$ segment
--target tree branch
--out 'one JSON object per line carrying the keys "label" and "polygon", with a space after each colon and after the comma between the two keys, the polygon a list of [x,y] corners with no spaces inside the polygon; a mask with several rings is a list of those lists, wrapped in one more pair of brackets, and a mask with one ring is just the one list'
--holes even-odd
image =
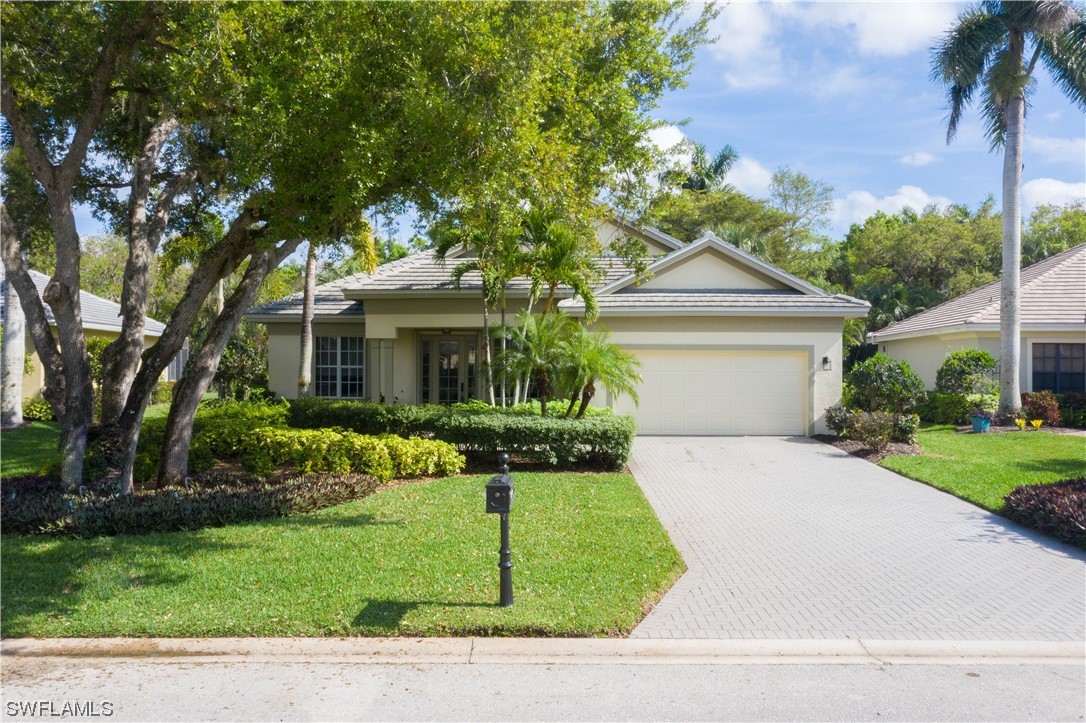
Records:
{"label": "tree branch", "polygon": [[56,182],[56,167],[49,158],[39,139],[26,120],[14,97],[14,93],[9,84],[0,80],[0,110],[7,119],[18,142],[39,183],[50,193]]}

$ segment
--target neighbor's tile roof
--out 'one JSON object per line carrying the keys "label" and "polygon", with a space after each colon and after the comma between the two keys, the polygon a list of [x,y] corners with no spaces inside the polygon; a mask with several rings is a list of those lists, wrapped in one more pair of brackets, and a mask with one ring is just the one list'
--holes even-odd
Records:
{"label": "neighbor's tile roof", "polygon": [[[79,295],[84,328],[96,330],[118,332],[122,331],[121,314],[121,306],[117,303],[81,290]],[[147,316],[145,323],[145,335],[157,337],[161,335],[165,328],[163,324]],[[40,298],[51,277],[31,269],[29,273],[36,287]],[[48,304],[44,304],[46,316],[50,324],[54,324],[52,310]],[[6,283],[5,268],[0,264],[0,290]],[[0,292],[0,314],[3,307],[3,294]]]}
{"label": "neighbor's tile roof", "polygon": [[[644,290],[628,289],[617,293],[598,296],[596,300],[601,312],[627,310],[670,310],[741,311],[758,310],[762,311],[803,312],[839,311],[866,314],[869,307],[866,302],[842,295],[834,296],[816,296],[799,292],[770,290],[754,292],[746,290],[706,289]],[[560,309],[578,312],[584,309],[583,300],[571,299],[560,303]]]}
{"label": "neighbor's tile roof", "polygon": [[[364,278],[366,274],[359,274],[341,278],[315,287],[314,302],[314,316],[342,316],[357,317],[364,316],[364,307],[361,301],[346,299],[343,295],[343,289],[356,283],[359,278]],[[247,312],[246,317],[284,317],[284,320],[296,317],[300,318],[302,312],[303,294],[299,292],[287,297],[269,302],[253,308]]]}
{"label": "neighbor's tile roof", "polygon": [[[1027,329],[1031,326],[1082,325],[1086,328],[1086,244],[1082,244],[1023,269],[1020,276],[1021,300],[1021,325]],[[967,327],[973,325],[984,327],[998,327],[1001,301],[1000,284],[998,280],[873,333],[869,337],[877,341],[905,335],[914,336],[940,331],[953,327]]]}

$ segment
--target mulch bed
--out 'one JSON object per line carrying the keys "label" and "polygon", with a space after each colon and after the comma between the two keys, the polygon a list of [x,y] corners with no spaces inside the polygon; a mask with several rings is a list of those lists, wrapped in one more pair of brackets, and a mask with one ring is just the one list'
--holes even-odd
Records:
{"label": "mulch bed", "polygon": [[[1042,426],[1038,431],[1028,426],[1026,430],[1021,430],[1014,424],[998,426],[992,425],[984,434],[1013,433],[1031,434],[1039,432],[1044,433],[1082,436],[1086,436],[1086,429],[1071,427],[1058,427]],[[956,433],[961,434],[973,434],[972,425],[956,426]]]}
{"label": "mulch bed", "polygon": [[905,455],[915,455],[921,452],[920,446],[916,444],[892,443],[884,450],[880,451],[872,449],[858,440],[843,439],[833,435],[814,435],[814,439],[835,447],[853,456],[875,463],[887,457]]}

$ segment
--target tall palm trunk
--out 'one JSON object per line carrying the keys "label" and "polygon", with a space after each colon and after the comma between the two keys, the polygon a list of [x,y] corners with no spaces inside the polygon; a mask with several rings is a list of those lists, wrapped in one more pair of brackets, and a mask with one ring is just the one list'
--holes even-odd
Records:
{"label": "tall palm trunk", "polygon": [[1021,216],[1020,197],[1022,170],[1022,152],[1025,103],[1024,96],[1018,95],[1009,101],[1006,111],[1006,137],[1004,150],[1002,228],[1002,268],[1000,326],[1000,388],[999,411],[1005,414],[1021,405],[1019,375],[1021,344],[1020,319]]}
{"label": "tall palm trunk", "polygon": [[313,346],[313,328],[316,264],[316,245],[310,241],[308,249],[304,281],[302,318],[300,348],[300,355],[298,379],[298,397],[307,397],[310,393]]}
{"label": "tall palm trunk", "polygon": [[484,327],[483,350],[484,358],[485,380],[489,404],[494,407],[496,403],[492,372],[491,333],[489,311],[489,304],[484,290],[484,305],[483,309]]}

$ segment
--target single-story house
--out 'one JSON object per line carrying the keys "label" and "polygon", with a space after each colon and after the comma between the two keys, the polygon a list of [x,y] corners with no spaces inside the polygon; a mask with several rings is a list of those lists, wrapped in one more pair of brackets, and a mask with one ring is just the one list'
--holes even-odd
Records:
{"label": "single-story house", "polygon": [[[87,337],[100,337],[112,340],[118,338],[122,329],[120,304],[81,290],[80,300],[84,331]],[[28,398],[40,397],[44,381],[44,369],[29,333],[25,337],[25,348],[30,355],[31,365],[23,380],[23,397]],[[144,337],[146,347],[153,345],[165,329],[163,324],[148,317],[145,322]],[[188,355],[188,342],[168,368],[164,378],[170,381],[178,379]],[[50,276],[30,269],[30,274],[40,297],[49,281]],[[4,267],[0,264],[0,318],[2,318],[4,298],[3,288],[6,281]],[[51,326],[55,327],[51,308],[45,303],[45,312]]]}
{"label": "single-story house", "polygon": [[[620,218],[598,223],[596,233],[604,248],[620,236],[640,240],[651,257],[648,278],[640,282],[620,258],[604,256],[597,260],[603,276],[596,294],[600,309],[598,324],[610,330],[614,341],[637,355],[642,363],[639,407],[626,398],[599,400],[636,417],[642,434],[708,435],[749,434],[807,435],[825,432],[824,410],[840,402],[843,320],[867,315],[867,302],[821,290],[709,234],[689,244]],[[315,299],[313,388],[316,396],[361,399],[390,403],[447,403],[482,396],[480,366],[482,319],[481,276],[466,274],[458,290],[450,279],[451,269],[468,255],[460,249],[443,262],[429,250],[383,265],[372,274],[360,274],[319,286]],[[286,399],[296,397],[301,309],[300,293],[250,310],[247,319],[267,324],[269,336],[269,388]],[[525,307],[529,296],[529,281],[517,278],[508,286],[508,317]],[[559,308],[575,317],[584,313],[583,302],[562,289]]]}
{"label": "single-story house", "polygon": [[[1023,391],[1051,390],[1057,393],[1086,391],[1086,244],[1082,244],[1022,269],[1020,278],[1021,334],[1020,386]],[[987,350],[998,360],[1000,353],[1000,282],[996,281],[868,335],[870,341],[878,345],[879,351],[908,362],[930,388],[934,387],[938,370],[950,351],[971,348]]]}

